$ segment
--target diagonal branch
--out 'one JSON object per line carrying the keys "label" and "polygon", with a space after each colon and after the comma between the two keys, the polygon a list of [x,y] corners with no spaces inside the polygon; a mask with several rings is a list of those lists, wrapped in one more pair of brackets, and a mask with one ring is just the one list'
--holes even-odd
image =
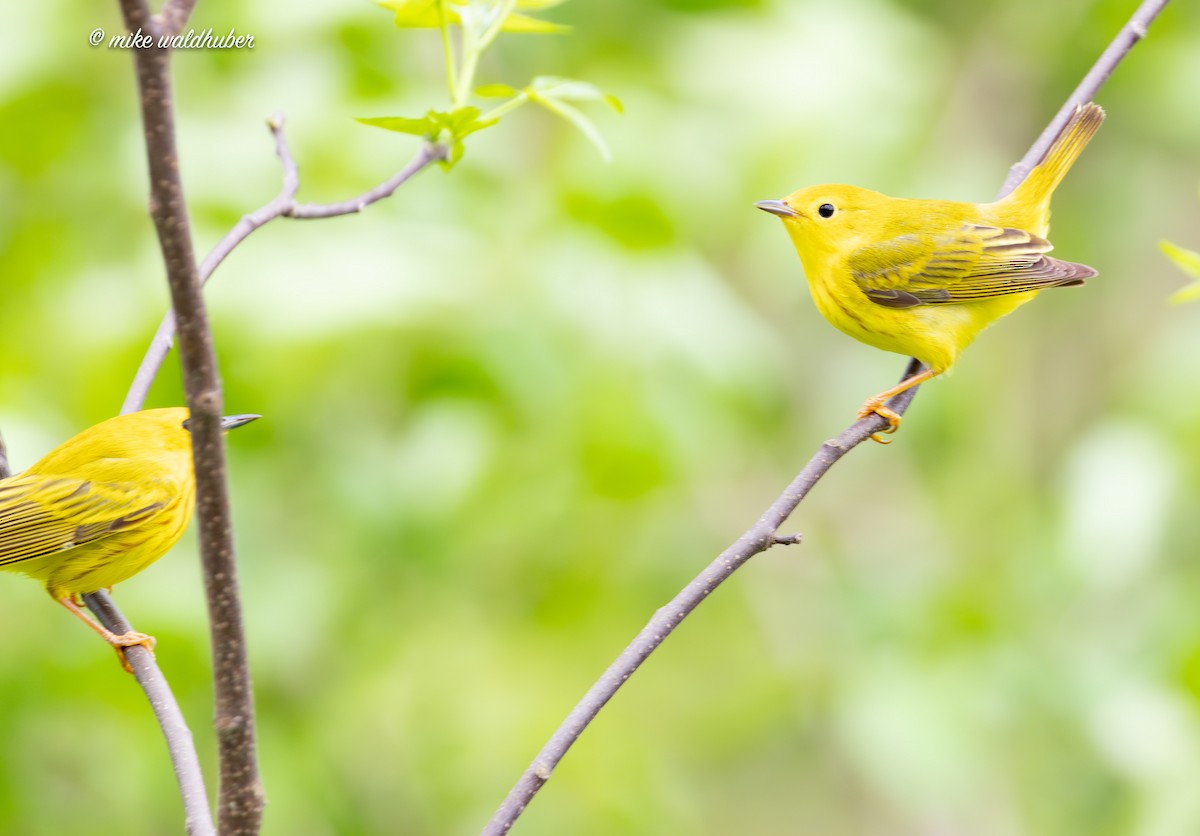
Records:
{"label": "diagonal branch", "polygon": [[[777,530],[832,465],[872,434],[888,427],[888,420],[874,414],[856,422],[835,439],[824,442],[805,467],[755,524],[723,552],[667,604],[658,610],[649,622],[577,704],[518,781],[484,831],[484,836],[498,836],[508,831],[549,777],[565,753],[621,686],[697,606],[752,557],[776,544],[791,544],[799,540],[791,537],[776,538]],[[898,414],[903,415],[919,387],[912,387],[889,401],[888,406]],[[923,367],[915,360],[910,363],[902,380],[920,372]]]}
{"label": "diagonal branch", "polygon": [[[834,440],[824,442],[805,467],[756,524],[710,564],[670,602],[660,609],[573,709],[514,786],[484,830],[483,836],[500,836],[507,833],[577,739],[605,705],[654,650],[708,596],[750,558],[786,538],[777,538],[776,531],[825,473],[843,456],[888,423],[876,414],[857,421]],[[999,196],[1007,194],[1044,156],[1051,142],[1077,103],[1089,101],[1123,57],[1141,37],[1168,0],[1145,0],[1075,91],[1067,104],[1023,159],[1010,173],[1009,179],[1018,178],[1011,186],[1007,181]],[[903,415],[917,391],[913,387],[887,403],[898,414]],[[922,364],[912,358],[901,380],[919,373]]]}
{"label": "diagonal branch", "polygon": [[[170,50],[158,47],[156,42],[134,52],[150,186],[150,212],[157,232],[177,322],[186,401],[190,410],[200,550],[209,613],[214,665],[215,718],[220,766],[218,825],[222,836],[258,833],[264,800],[258,772],[255,744],[253,704],[242,621],[226,475],[225,451],[221,428],[223,401],[215,354],[196,265],[178,161],[170,76]],[[119,0],[126,28],[160,34],[158,24],[150,15],[145,0]]]}
{"label": "diagonal branch", "polygon": [[[216,836],[206,790],[193,738],[173,693],[150,651],[139,645],[125,649],[125,657],[134,675],[146,694],[165,738],[184,804],[186,833],[190,836]],[[132,627],[116,607],[108,592],[103,590],[83,596],[85,603],[105,627],[118,635],[132,631]]]}
{"label": "diagonal branch", "polygon": [[[268,122],[283,171],[283,184],[278,195],[255,212],[245,215],[217,244],[199,266],[199,281],[205,284],[225,258],[255,230],[277,218],[320,219],[361,212],[369,205],[389,197],[413,176],[433,163],[446,158],[447,150],[444,145],[432,143],[424,145],[411,162],[389,179],[355,198],[332,204],[298,204],[295,198],[299,185],[298,167],[289,149],[284,132],[284,116],[276,113]],[[168,312],[160,324],[136,373],[121,409],[122,414],[140,410],[156,377],[172,346],[176,326],[173,312]]]}
{"label": "diagonal branch", "polygon": [[1056,137],[1078,106],[1088,103],[1134,45],[1146,36],[1149,27],[1166,5],[1169,0],[1144,0],[1086,75],[1022,159],[1011,168],[997,199],[1001,199],[1010,193],[1043,158]]}

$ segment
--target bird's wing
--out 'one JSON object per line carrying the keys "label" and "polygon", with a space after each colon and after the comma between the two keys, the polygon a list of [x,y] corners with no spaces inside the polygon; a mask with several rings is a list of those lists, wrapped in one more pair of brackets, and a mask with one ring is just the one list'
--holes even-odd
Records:
{"label": "bird's wing", "polygon": [[100,483],[62,477],[47,477],[27,474],[0,481],[0,566],[48,555],[94,541],[114,533],[142,525],[169,505],[170,496],[164,486],[146,486],[129,483]]}
{"label": "bird's wing", "polygon": [[1086,278],[1097,275],[1091,267],[1047,257],[1052,246],[1047,240],[1018,229],[968,224],[949,234],[921,233],[908,234],[859,248],[849,256],[848,265],[855,282],[870,300],[885,307],[906,308],[921,305],[964,303],[1056,286],[1079,284]]}

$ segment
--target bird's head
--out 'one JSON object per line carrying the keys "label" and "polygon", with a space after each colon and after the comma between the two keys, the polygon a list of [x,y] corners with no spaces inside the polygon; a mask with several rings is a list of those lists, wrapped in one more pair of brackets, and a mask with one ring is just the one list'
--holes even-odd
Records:
{"label": "bird's head", "polygon": [[[44,475],[67,475],[79,478],[100,478],[110,481],[136,481],[145,475],[147,464],[156,464],[182,473],[191,471],[191,434],[189,430],[189,411],[183,407],[146,410],[117,416],[87,429],[52,452],[30,468],[29,472]],[[228,430],[256,419],[258,415],[237,415],[221,418],[222,428]]]}
{"label": "bird's head", "polygon": [[858,241],[863,235],[868,234],[872,223],[878,223],[879,204],[883,196],[876,192],[852,186],[835,184],[814,186],[797,190],[782,200],[764,200],[755,204],[758,208],[781,217],[789,234],[802,257],[827,251],[836,252]]}

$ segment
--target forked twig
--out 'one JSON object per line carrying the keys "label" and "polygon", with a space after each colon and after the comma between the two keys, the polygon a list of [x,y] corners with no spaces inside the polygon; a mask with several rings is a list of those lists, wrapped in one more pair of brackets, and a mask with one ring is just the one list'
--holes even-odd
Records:
{"label": "forked twig", "polygon": [[[329,218],[360,212],[370,205],[391,196],[401,186],[431,164],[446,158],[447,150],[443,144],[426,143],[409,163],[389,179],[356,197],[333,204],[297,204],[295,197],[299,188],[298,167],[290,151],[284,132],[284,115],[276,114],[268,121],[283,172],[283,184],[278,195],[259,209],[242,217],[238,222],[213,248],[201,263],[198,270],[200,283],[206,283],[225,258],[254,231],[277,218],[286,217],[304,220]],[[139,366],[121,409],[122,414],[142,410],[150,388],[173,344],[176,325],[173,312],[169,311],[163,318]]]}

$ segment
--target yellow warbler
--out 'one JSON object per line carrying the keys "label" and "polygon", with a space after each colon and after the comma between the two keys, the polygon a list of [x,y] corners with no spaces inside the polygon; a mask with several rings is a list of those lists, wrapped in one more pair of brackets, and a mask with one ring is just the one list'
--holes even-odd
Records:
{"label": "yellow warbler", "polygon": [[[123,648],[139,644],[152,650],[154,638],[140,633],[114,634],[87,616],[77,603],[78,596],[113,586],[149,566],[178,541],[192,516],[195,489],[187,408],[171,408],[142,411],[109,419],[75,436],[19,475],[0,480],[0,569],[20,572],[43,582],[49,594],[113,645],[124,660]],[[229,430],[257,419],[257,414],[222,418],[222,427]]]}
{"label": "yellow warbler", "polygon": [[867,400],[857,415],[879,414],[890,421],[886,432],[895,432],[901,417],[884,404],[895,395],[948,370],[979,332],[1047,288],[1080,284],[1097,272],[1090,267],[1046,256],[1053,246],[1047,240],[1051,194],[1102,123],[1105,111],[1093,103],[1078,107],[1041,162],[1010,195],[990,204],[900,199],[848,185],[821,185],[798,190],[783,200],[760,201],[756,206],[781,217],[801,260],[815,304],[826,319],[841,330],[869,345],[918,358],[926,369]]}

